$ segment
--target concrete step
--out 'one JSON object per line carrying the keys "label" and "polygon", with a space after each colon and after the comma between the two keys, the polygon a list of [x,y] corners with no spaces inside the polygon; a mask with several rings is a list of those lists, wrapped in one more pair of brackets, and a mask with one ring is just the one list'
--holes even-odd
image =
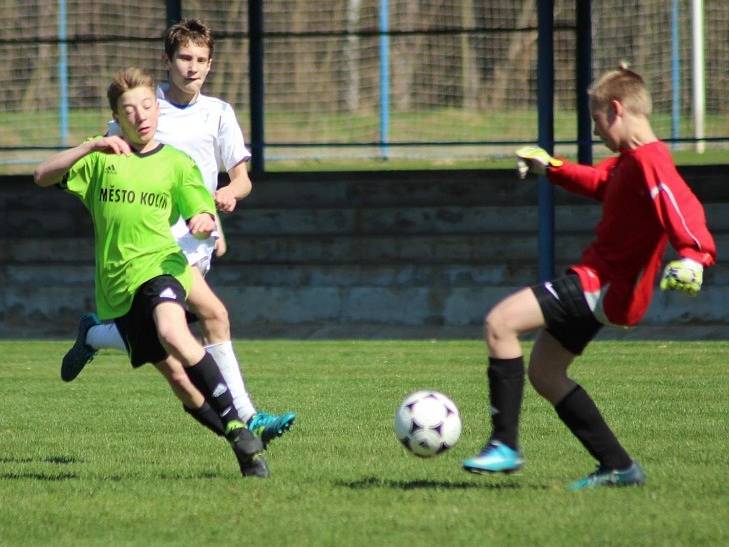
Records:
{"label": "concrete step", "polygon": [[[537,262],[531,261],[487,264],[370,264],[291,265],[269,264],[216,264],[208,276],[208,281],[215,290],[221,287],[279,287],[288,288],[325,287],[337,288],[360,287],[390,287],[397,288],[420,287],[446,288],[450,287],[471,288],[520,286],[533,285],[539,278]],[[0,282],[4,286],[20,287],[65,286],[85,289],[94,284],[94,264],[67,264],[5,264],[0,270]],[[720,263],[704,272],[705,286],[729,286],[729,263]],[[563,272],[567,263],[556,265],[555,272]]]}
{"label": "concrete step", "polygon": [[[321,265],[332,264],[368,265],[381,264],[442,264],[465,263],[483,265],[534,262],[538,260],[537,235],[509,233],[499,234],[471,234],[376,236],[279,236],[229,237],[229,252],[221,259],[220,263],[237,264]],[[6,240],[0,247],[0,260],[7,264],[93,264],[93,244],[90,238],[21,238]],[[588,233],[558,235],[555,246],[555,258],[558,263],[568,263],[578,260],[582,250],[593,237]],[[729,233],[721,233],[716,238],[718,249],[729,249]]]}
{"label": "concrete step", "polygon": [[[498,207],[488,206],[456,207],[389,207],[362,209],[345,208],[327,209],[251,209],[243,207],[235,214],[227,215],[222,219],[225,232],[232,235],[269,235],[292,234],[329,235],[350,233],[354,235],[382,234],[397,235],[403,234],[504,233],[534,233],[538,230],[539,218],[539,208],[529,205],[525,206]],[[555,209],[555,225],[558,234],[564,232],[594,232],[602,213],[601,206],[587,203],[580,205],[561,205]],[[714,232],[729,231],[729,203],[712,203],[705,207],[707,221]]]}
{"label": "concrete step", "polygon": [[[351,209],[243,209],[222,218],[225,233],[230,236],[265,235],[327,235],[428,234],[510,232],[536,232],[538,224],[538,209],[532,206],[514,207],[505,216],[503,207],[443,207]],[[93,228],[88,214],[67,207],[54,210],[21,210],[7,216],[6,229],[15,237],[86,237],[93,233]],[[575,231],[591,230],[599,220],[600,208],[592,206],[563,206],[556,210],[556,221],[559,229]],[[723,218],[729,218],[729,205],[725,205]],[[729,219],[726,223],[729,230]]]}
{"label": "concrete step", "polygon": [[[345,208],[329,209],[243,209],[235,214],[225,216],[222,221],[225,232],[230,235],[305,235],[351,235],[456,234],[481,234],[510,232],[517,233],[535,232],[538,227],[538,209],[532,206],[513,206],[505,216],[503,207],[452,207],[395,207],[360,209]],[[556,222],[560,230],[575,231],[590,230],[599,221],[600,209],[596,207],[574,206],[563,206],[556,210]],[[729,204],[725,214],[729,217]],[[729,219],[726,223],[729,230]]]}
{"label": "concrete step", "polygon": [[[259,209],[243,210],[223,218],[224,231],[228,236],[268,235],[318,235],[325,236],[346,234],[359,235],[444,234],[535,233],[538,228],[539,211],[533,206],[510,207],[507,216],[503,208],[493,207],[387,208],[358,210],[352,209]],[[20,211],[8,216],[6,224],[7,232],[17,237],[86,237],[94,232],[88,215],[63,208],[55,211]],[[596,206],[566,206],[556,208],[555,221],[558,236],[561,232],[594,232],[602,211]],[[707,220],[714,233],[729,231],[729,204],[710,204],[706,208]]]}
{"label": "concrete step", "polygon": [[[309,287],[341,287],[364,286],[377,287],[448,286],[524,285],[533,283],[538,277],[537,265],[533,263],[478,265],[471,264],[373,265],[340,264],[322,265],[236,264],[225,264],[216,263],[207,278],[212,287],[228,286]],[[23,286],[45,286],[62,285],[85,287],[94,283],[94,264],[67,264],[7,264],[0,269],[0,279],[4,285]]]}
{"label": "concrete step", "polygon": [[[234,336],[245,336],[245,325],[316,324],[364,324],[428,326],[451,325],[481,325],[485,313],[500,300],[520,287],[370,287],[299,287],[225,286],[217,289],[218,294],[227,304]],[[41,324],[47,333],[72,338],[80,315],[94,309],[93,290],[67,286],[26,286],[3,292],[1,296],[0,323],[16,332],[25,328],[37,329]],[[692,326],[729,323],[729,308],[716,302],[722,302],[726,293],[726,288],[707,286],[698,298],[691,298],[681,294],[657,292],[643,326],[666,324]]]}
{"label": "concrete step", "polygon": [[[323,236],[319,235],[293,236],[229,237],[229,251],[222,260],[233,263],[324,264],[423,263],[443,263],[466,262],[480,264],[537,259],[537,235],[504,233],[500,234],[472,234],[381,236]],[[60,237],[55,239],[41,238],[27,238],[6,240],[0,248],[0,261],[20,263],[93,263],[93,244],[90,238],[76,238]],[[575,258],[590,238],[589,234],[560,236],[556,246],[558,260],[565,261]]]}
{"label": "concrete step", "polygon": [[[537,204],[537,178],[518,181],[513,170],[493,170],[447,171],[400,171],[333,173],[270,173],[254,178],[254,191],[245,201],[251,208],[290,208],[388,207],[394,204],[412,206],[504,206]],[[40,189],[34,185],[30,176],[22,177],[0,177],[0,210],[13,211],[23,209],[53,210],[59,207],[60,195],[65,195],[64,199],[82,206],[78,200],[55,189]],[[697,195],[704,203],[729,201],[729,187],[725,182],[724,170],[715,166],[684,166],[679,170]],[[555,197],[558,204],[582,204],[586,199],[556,188]]]}
{"label": "concrete step", "polygon": [[[514,170],[499,170],[475,171],[405,171],[368,173],[364,172],[346,173],[269,173],[254,179],[254,189],[247,201],[254,207],[281,207],[294,208],[318,206],[323,207],[373,207],[390,206],[395,203],[411,206],[481,205],[488,206],[505,206],[534,204],[538,203],[538,186],[536,177],[521,182],[516,178]],[[684,166],[680,171],[699,198],[705,203],[729,201],[729,187],[725,184],[723,170],[712,166]],[[558,204],[582,204],[586,199],[555,187],[555,199]]]}

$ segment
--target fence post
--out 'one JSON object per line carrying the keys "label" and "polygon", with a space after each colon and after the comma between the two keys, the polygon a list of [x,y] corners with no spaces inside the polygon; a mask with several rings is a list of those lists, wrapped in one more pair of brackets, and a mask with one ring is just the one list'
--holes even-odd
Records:
{"label": "fence post", "polygon": [[265,171],[264,144],[264,56],[263,37],[264,27],[263,4],[262,0],[249,0],[248,6],[249,24],[249,69],[251,137],[252,169],[253,174],[261,174]]}
{"label": "fence post", "polygon": [[166,18],[167,28],[178,22],[182,19],[182,8],[181,4],[182,0],[166,0],[165,7],[166,5]]}
{"label": "fence post", "polygon": [[68,78],[67,28],[67,11],[66,0],[58,0],[58,17],[57,28],[59,43],[59,56],[58,69],[59,91],[59,129],[61,146],[68,146],[69,136],[69,110],[68,89],[69,85]]}
{"label": "fence post", "polygon": [[692,0],[691,4],[692,12],[692,50],[693,72],[693,100],[694,132],[696,151],[701,154],[705,151],[704,135],[705,108],[704,41],[703,0]]}
{"label": "fence post", "polygon": [[680,61],[680,9],[679,0],[673,0],[671,14],[671,81],[672,85],[671,136],[673,140],[672,147],[676,150],[679,146],[677,141],[680,137],[681,129],[681,79],[680,70],[681,66]]}
{"label": "fence post", "polygon": [[591,54],[592,42],[592,35],[591,0],[576,0],[576,27],[577,33],[576,50],[576,80],[578,125],[577,129],[578,151],[578,162],[587,165],[592,165],[592,124],[589,104],[588,89],[592,79],[592,58]]}
{"label": "fence post", "polygon": [[[554,141],[554,114],[553,110],[554,96],[554,47],[553,43],[554,25],[553,14],[554,0],[538,0],[538,61],[537,72],[538,94],[538,133],[539,145],[549,152],[553,153]],[[554,191],[552,186],[545,176],[540,176],[538,192],[539,206],[539,230],[538,237],[539,259],[539,281],[545,281],[554,277]]]}
{"label": "fence post", "polygon": [[388,145],[389,141],[390,107],[390,97],[389,84],[390,74],[389,59],[390,55],[389,28],[389,0],[380,0],[379,5],[379,17],[380,35],[379,37],[380,67],[380,150],[382,159],[387,159],[389,154]]}

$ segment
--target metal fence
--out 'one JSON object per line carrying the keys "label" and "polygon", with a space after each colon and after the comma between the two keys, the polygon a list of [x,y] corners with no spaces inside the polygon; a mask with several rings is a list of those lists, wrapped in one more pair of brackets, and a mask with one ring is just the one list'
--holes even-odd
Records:
{"label": "metal fence", "polygon": [[[169,21],[181,16],[198,16],[212,26],[217,39],[213,68],[204,92],[224,98],[234,106],[245,134],[256,153],[258,168],[297,160],[348,161],[350,166],[370,160],[399,159],[437,163],[507,154],[516,144],[538,139],[538,10],[546,3],[535,0],[504,2],[485,0],[285,0],[210,2],[185,0],[161,2],[106,0],[58,0],[54,2],[0,0],[0,53],[6,61],[0,68],[5,87],[0,115],[0,172],[26,172],[48,151],[68,146],[102,130],[109,116],[104,97],[111,74],[123,66],[136,65],[151,69],[164,79],[161,36]],[[729,142],[729,108],[722,96],[728,87],[729,3],[717,0],[648,0],[644,2],[549,0],[553,23],[553,70],[554,138],[561,153],[575,154],[578,140],[579,41],[589,34],[588,52],[581,55],[583,80],[628,60],[648,80],[654,99],[654,126],[660,137],[672,141],[677,149],[718,148]],[[591,5],[587,25],[577,11]]]}

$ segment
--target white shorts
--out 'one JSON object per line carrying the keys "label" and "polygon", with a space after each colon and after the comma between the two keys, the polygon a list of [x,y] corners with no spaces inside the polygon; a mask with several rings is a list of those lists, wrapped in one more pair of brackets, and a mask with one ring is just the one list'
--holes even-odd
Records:
{"label": "white shorts", "polygon": [[189,264],[195,267],[205,276],[210,269],[216,241],[219,237],[218,232],[213,232],[209,238],[203,239],[197,239],[190,233],[185,222],[181,220],[172,227],[172,231],[182,251],[186,257]]}

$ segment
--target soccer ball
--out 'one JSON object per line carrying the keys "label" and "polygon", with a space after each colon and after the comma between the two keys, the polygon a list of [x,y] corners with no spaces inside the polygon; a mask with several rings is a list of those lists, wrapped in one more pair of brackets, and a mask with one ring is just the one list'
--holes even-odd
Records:
{"label": "soccer ball", "polygon": [[457,443],[461,432],[462,426],[458,410],[454,403],[446,396],[439,392],[422,390],[411,394],[401,403],[396,412],[394,426],[396,436],[405,447],[418,457],[431,457],[442,453]]}

